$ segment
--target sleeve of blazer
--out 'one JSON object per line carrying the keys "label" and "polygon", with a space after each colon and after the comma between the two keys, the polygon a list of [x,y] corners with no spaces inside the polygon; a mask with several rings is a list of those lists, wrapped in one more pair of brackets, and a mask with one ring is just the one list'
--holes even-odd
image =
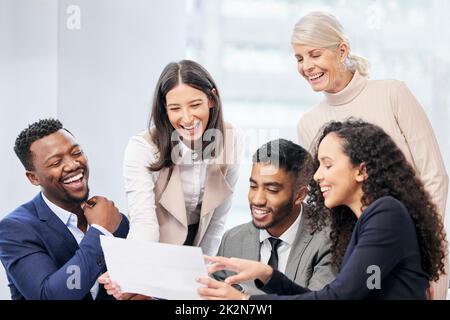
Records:
{"label": "sleeve of blazer", "polygon": [[312,275],[308,283],[308,289],[313,290],[320,290],[333,281],[336,277],[337,272],[337,268],[333,266],[332,262],[331,241],[328,235],[329,231],[330,230],[326,229],[321,231],[320,238],[321,241],[318,242],[318,250],[313,262],[314,266]]}
{"label": "sleeve of blazer", "polygon": [[[222,238],[221,243],[218,250],[217,255],[218,256],[225,256],[224,253],[224,248],[226,247],[226,243],[229,232],[225,232],[225,233]],[[225,271],[223,270],[219,270],[221,271],[218,271],[213,274],[212,275],[213,278],[219,281],[224,281],[227,277],[227,275]]]}
{"label": "sleeve of blazer", "polygon": [[[222,240],[218,251],[217,256],[229,257],[230,256],[225,254],[225,248],[227,248],[227,244],[228,238],[230,235],[230,231],[227,231],[222,238]],[[213,274],[212,275],[213,278],[219,281],[223,281],[228,277],[236,273],[230,271],[220,270]],[[240,291],[244,290],[241,284],[233,284],[232,286],[236,289]]]}
{"label": "sleeve of blazer", "polygon": [[127,238],[158,242],[160,237],[159,230],[159,224],[156,213],[155,196],[154,190],[157,179],[157,174],[150,172],[149,168],[156,158],[156,150],[141,136],[133,136],[130,140],[126,148],[124,158],[123,171],[128,210],[128,215],[130,219],[130,232]]}
{"label": "sleeve of blazer", "polygon": [[26,224],[16,219],[4,219],[0,224],[0,254],[2,262],[10,279],[26,299],[37,300],[51,300],[55,299],[64,300],[81,300],[88,293],[98,277],[104,270],[105,265],[99,239],[100,231],[95,228],[89,228],[80,244],[75,254],[65,265],[58,269],[49,253],[42,247],[40,239],[41,235],[38,234]]}
{"label": "sleeve of blazer", "polygon": [[358,244],[351,253],[335,280],[320,291],[310,291],[294,283],[278,271],[274,271],[273,275],[269,281],[259,289],[267,293],[283,295],[284,296],[271,295],[255,296],[251,299],[312,300],[364,299],[368,294],[370,290],[367,286],[367,266],[376,265],[380,267],[382,279],[392,271],[398,263],[402,245],[403,226],[410,222],[405,219],[410,219],[408,215],[400,205],[390,200],[386,205],[380,205],[374,208],[372,213],[366,216],[358,234],[359,238]]}
{"label": "sleeve of blazer", "polygon": [[120,224],[116,231],[113,233],[114,237],[122,238],[126,238],[128,234],[129,230],[129,222],[126,216],[122,214],[122,219]]}

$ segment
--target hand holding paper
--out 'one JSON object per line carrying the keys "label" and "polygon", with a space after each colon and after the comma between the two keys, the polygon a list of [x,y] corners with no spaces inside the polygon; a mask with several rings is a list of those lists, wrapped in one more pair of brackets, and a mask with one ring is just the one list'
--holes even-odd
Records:
{"label": "hand holding paper", "polygon": [[101,242],[109,275],[113,281],[119,285],[122,292],[131,292],[166,299],[179,299],[196,300],[201,298],[197,292],[198,284],[195,280],[199,277],[208,276],[200,247],[185,246],[123,239],[101,236]]}

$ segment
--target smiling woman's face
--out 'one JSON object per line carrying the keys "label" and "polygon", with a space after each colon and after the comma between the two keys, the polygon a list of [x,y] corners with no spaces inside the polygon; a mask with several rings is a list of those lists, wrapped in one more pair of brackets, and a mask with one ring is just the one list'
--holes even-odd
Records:
{"label": "smiling woman's face", "polygon": [[321,191],[323,195],[326,207],[331,209],[341,205],[346,205],[356,214],[360,213],[362,204],[361,200],[363,195],[362,186],[364,178],[361,174],[360,166],[353,166],[349,158],[344,152],[342,148],[342,139],[338,137],[335,133],[329,133],[322,141],[319,146],[318,153],[318,158],[320,165],[314,175],[314,180],[316,180],[320,186]]}
{"label": "smiling woman's face", "polygon": [[209,119],[211,104],[206,94],[202,91],[185,84],[181,83],[166,94],[166,107],[169,120],[171,124],[174,128],[182,137],[188,141],[196,141],[201,138],[207,127]]}
{"label": "smiling woman's face", "polygon": [[347,85],[348,81],[344,75],[343,63],[348,53],[347,46],[343,44],[336,50],[332,50],[325,48],[321,48],[298,44],[293,44],[296,59],[297,59],[299,72],[311,86],[312,89],[317,92],[324,91],[330,93],[335,93],[341,91]]}

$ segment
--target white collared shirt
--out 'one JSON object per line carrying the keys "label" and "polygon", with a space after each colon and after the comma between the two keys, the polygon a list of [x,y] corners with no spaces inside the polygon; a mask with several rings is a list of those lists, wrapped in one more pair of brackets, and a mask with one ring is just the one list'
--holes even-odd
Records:
{"label": "white collared shirt", "polygon": [[[282,241],[278,247],[277,251],[278,255],[278,270],[283,273],[285,273],[288,260],[291,249],[297,235],[298,230],[302,214],[303,208],[303,204],[300,211],[300,213],[294,223],[278,238]],[[272,247],[268,238],[273,237],[266,229],[261,229],[260,232],[260,261],[267,264],[270,258]]]}
{"label": "white collared shirt", "polygon": [[187,147],[184,143],[180,142],[179,145],[183,155],[183,162],[179,165],[180,171],[180,176],[182,184],[187,215],[187,224],[189,225],[199,223],[200,217],[201,205],[203,197],[206,179],[208,160],[201,160],[202,150],[193,150]]}
{"label": "white collared shirt", "polygon": [[[52,212],[66,225],[68,229],[74,237],[78,245],[82,241],[85,235],[78,227],[78,219],[77,215],[70,212],[56,205],[46,198],[42,191],[41,194],[45,202]],[[98,225],[94,224],[87,227],[93,227],[97,229],[102,232],[106,236],[113,236],[108,230]],[[96,281],[92,288],[90,290],[93,299],[95,299],[98,293],[99,287],[99,283]]]}

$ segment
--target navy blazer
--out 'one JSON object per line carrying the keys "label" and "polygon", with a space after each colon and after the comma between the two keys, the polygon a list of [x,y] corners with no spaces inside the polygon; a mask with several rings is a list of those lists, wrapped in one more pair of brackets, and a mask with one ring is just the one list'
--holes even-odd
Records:
{"label": "navy blazer", "polygon": [[[319,291],[311,291],[296,284],[278,271],[274,271],[270,280],[263,286],[259,286],[264,292],[289,296],[268,295],[252,296],[251,299],[263,300],[270,299],[310,300],[361,299],[426,299],[426,292],[429,282],[428,274],[423,270],[421,255],[414,223],[405,206],[395,198],[387,196],[378,199],[365,209],[355,225],[351,239],[347,247],[339,273],[334,281]],[[380,270],[380,288],[373,288],[372,276],[376,274],[369,266],[378,266]]]}
{"label": "navy blazer", "polygon": [[[79,245],[67,227],[49,208],[39,193],[34,199],[17,208],[0,222],[0,258],[6,271],[12,299],[55,299],[92,300],[90,290],[99,276],[106,271],[105,263],[99,236],[103,234],[97,228],[89,228]],[[122,215],[122,220],[114,236],[123,238],[127,236],[129,228],[128,219]],[[96,300],[109,298],[101,284]],[[79,273],[73,270],[79,270],[80,279],[79,288],[73,289],[74,275]]]}

